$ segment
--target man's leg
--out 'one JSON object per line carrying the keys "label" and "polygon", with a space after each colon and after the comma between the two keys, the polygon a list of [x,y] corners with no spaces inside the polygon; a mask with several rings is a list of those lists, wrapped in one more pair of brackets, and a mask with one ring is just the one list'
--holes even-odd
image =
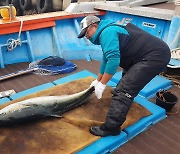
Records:
{"label": "man's leg", "polygon": [[133,101],[134,97],[136,97],[141,89],[157,75],[163,70],[166,65],[165,63],[160,62],[156,63],[151,61],[140,61],[134,65],[128,70],[120,81],[115,89],[114,89],[112,98],[112,102],[109,109],[108,113],[106,117],[105,124],[102,126],[97,126],[91,127],[90,131],[92,134],[100,136],[117,135],[120,129],[120,127],[124,122],[126,120],[126,116],[130,108]]}
{"label": "man's leg", "polygon": [[108,128],[114,128],[119,127],[123,124],[126,119],[126,116],[130,108],[134,98],[135,97],[136,97],[142,88],[148,83],[157,75],[164,69],[164,65],[154,63],[147,61],[141,61],[133,66],[128,70],[124,76],[120,81],[114,91],[112,98],[112,102],[110,106],[109,111],[107,115],[105,123]]}

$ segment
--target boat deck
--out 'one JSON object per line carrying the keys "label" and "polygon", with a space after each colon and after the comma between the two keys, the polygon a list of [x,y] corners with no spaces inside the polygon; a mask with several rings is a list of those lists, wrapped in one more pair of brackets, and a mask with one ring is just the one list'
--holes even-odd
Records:
{"label": "boat deck", "polygon": [[145,7],[157,8],[171,10],[175,10],[175,6],[174,2],[165,2],[167,3],[162,3],[150,5],[148,5]]}
{"label": "boat deck", "polygon": [[[166,119],[154,125],[150,128],[144,132],[140,134],[122,146],[113,153],[130,154],[140,153],[153,154],[160,153],[167,154],[171,153],[172,154],[176,154],[180,152],[180,113],[177,114],[168,116]],[[1,81],[0,86],[0,91],[3,91],[13,89],[17,92],[19,92],[45,83],[50,82],[63,77],[69,75],[69,74],[65,74],[50,76],[41,76],[33,74],[29,73],[31,74],[28,74],[12,78],[7,80]],[[93,73],[97,74],[99,69],[99,66],[100,62],[98,61],[91,61],[89,62],[85,60],[76,60],[72,61],[77,65],[77,67],[76,71],[72,72],[71,74],[77,72],[84,70],[87,70]],[[0,75],[3,75],[18,71],[22,69],[26,69],[28,67],[28,63],[19,63],[17,64],[7,65],[6,68],[2,69],[1,68]],[[180,89],[176,86],[172,88],[171,89],[171,90],[178,98],[180,101]],[[179,110],[180,109],[180,105],[178,102],[175,107],[175,108]],[[153,102],[156,100],[154,98],[150,100]]]}

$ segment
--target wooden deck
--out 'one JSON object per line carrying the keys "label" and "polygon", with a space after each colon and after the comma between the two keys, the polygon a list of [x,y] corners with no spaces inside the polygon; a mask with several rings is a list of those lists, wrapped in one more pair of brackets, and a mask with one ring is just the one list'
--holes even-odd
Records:
{"label": "wooden deck", "polygon": [[[176,154],[180,153],[180,113],[177,114],[168,116],[165,120],[164,120],[153,126],[146,131],[137,136],[114,152],[116,154],[120,153],[123,154],[141,154],[139,153],[148,154],[157,154],[155,153],[164,154]],[[69,75],[69,74],[58,75],[52,76],[41,76],[33,74],[27,74],[25,75],[24,75],[7,80],[2,81],[0,84],[0,91],[3,91],[13,89],[17,92],[19,92],[45,83],[50,82],[62,77]],[[77,66],[77,67],[76,71],[71,73],[73,73],[78,72],[85,69],[97,74],[99,69],[99,64],[101,64],[97,61],[94,61],[88,62],[84,60],[75,60],[77,61],[73,61]],[[18,71],[22,69],[26,69],[28,67],[28,63],[18,63],[20,64],[15,64],[6,66],[6,68],[2,69],[0,69],[0,75],[4,75],[10,73]],[[170,90],[171,91],[178,97],[179,101],[180,99],[180,90],[178,87],[175,87]],[[175,108],[180,109],[180,103],[177,103],[175,107]],[[150,100],[154,102],[155,99]]]}

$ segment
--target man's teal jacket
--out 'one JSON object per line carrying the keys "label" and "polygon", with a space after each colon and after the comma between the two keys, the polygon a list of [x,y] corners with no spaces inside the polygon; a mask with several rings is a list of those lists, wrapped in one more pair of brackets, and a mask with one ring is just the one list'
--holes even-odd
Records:
{"label": "man's teal jacket", "polygon": [[120,64],[120,58],[121,56],[120,51],[120,47],[121,43],[119,37],[121,37],[121,33],[124,37],[125,35],[127,36],[129,35],[127,31],[127,30],[115,23],[109,20],[101,20],[95,33],[91,39],[90,37],[90,41],[94,44],[98,45],[102,45],[101,46],[103,53],[103,57],[100,69],[100,73],[102,74],[106,73],[111,74],[113,75],[117,70]]}

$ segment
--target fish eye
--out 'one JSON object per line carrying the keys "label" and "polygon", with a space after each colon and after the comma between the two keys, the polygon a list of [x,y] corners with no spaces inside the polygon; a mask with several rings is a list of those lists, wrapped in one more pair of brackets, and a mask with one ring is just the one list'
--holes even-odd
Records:
{"label": "fish eye", "polygon": [[0,115],[5,115],[7,113],[1,113]]}

